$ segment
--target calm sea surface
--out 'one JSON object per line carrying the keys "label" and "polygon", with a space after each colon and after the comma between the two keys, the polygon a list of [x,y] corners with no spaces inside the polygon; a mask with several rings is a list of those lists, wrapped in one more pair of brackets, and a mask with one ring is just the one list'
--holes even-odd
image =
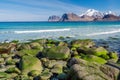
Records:
{"label": "calm sea surface", "polygon": [[120,22],[116,21],[117,22],[0,22],[0,41],[9,40],[20,40],[22,41],[30,39],[47,38],[57,38],[61,36],[68,37],[68,36],[71,37],[84,39],[83,38],[100,39],[104,39],[110,37],[120,37]]}

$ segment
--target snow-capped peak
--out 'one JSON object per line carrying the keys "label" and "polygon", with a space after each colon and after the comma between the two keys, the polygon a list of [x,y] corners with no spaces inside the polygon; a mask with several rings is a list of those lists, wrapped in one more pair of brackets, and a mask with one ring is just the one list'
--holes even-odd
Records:
{"label": "snow-capped peak", "polygon": [[97,10],[93,9],[89,9],[84,13],[79,16],[83,16],[86,15],[84,16],[96,17],[94,18],[99,17],[103,17],[103,13],[102,13]]}

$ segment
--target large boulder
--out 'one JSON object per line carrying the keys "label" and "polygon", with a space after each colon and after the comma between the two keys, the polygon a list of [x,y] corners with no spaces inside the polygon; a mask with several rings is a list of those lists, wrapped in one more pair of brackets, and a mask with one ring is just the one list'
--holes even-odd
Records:
{"label": "large boulder", "polygon": [[50,59],[67,59],[69,57],[70,53],[70,49],[68,47],[64,46],[58,46],[56,47],[48,48],[43,50],[43,55],[44,57],[48,57]]}
{"label": "large boulder", "polygon": [[71,60],[70,63],[70,68],[71,66],[70,71],[71,72],[69,72],[67,80],[118,80],[119,72],[120,72],[119,69],[113,67],[105,64],[103,65],[93,62],[94,63],[88,63],[90,62],[80,59],[75,58]]}
{"label": "large boulder", "polygon": [[19,67],[23,74],[27,74],[32,71],[35,70],[40,72],[41,74],[42,69],[42,65],[40,60],[35,57],[31,56],[24,55],[21,59],[20,62]]}

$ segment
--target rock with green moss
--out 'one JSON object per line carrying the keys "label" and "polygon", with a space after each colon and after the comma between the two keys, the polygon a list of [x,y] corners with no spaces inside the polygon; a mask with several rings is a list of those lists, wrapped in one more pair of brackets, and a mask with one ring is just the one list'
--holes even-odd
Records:
{"label": "rock with green moss", "polygon": [[69,57],[70,53],[70,49],[68,47],[64,46],[56,46],[58,47],[47,48],[43,50],[43,55],[44,57],[48,57],[50,59],[67,59]]}
{"label": "rock with green moss", "polygon": [[89,61],[86,61],[82,59],[76,59],[74,58],[71,63],[72,63],[69,74],[68,75],[67,80],[118,80],[119,72],[120,72],[119,69],[113,67],[108,65],[103,65],[102,63],[102,65],[95,62],[94,62],[89,63]]}
{"label": "rock with green moss", "polygon": [[68,46],[68,44],[64,42],[60,41],[58,44],[58,46]]}
{"label": "rock with green moss", "polygon": [[26,76],[28,75],[19,75],[15,77],[14,80],[33,80],[33,78],[31,77]]}
{"label": "rock with green moss", "polygon": [[39,75],[40,80],[46,80],[50,79],[50,78],[53,74],[48,70],[50,69],[46,69],[41,73],[40,77]]}
{"label": "rock with green moss", "polygon": [[28,74],[30,71],[35,70],[41,72],[43,68],[42,67],[41,61],[35,57],[31,56],[24,55],[21,59],[20,62],[19,67],[23,74]]}
{"label": "rock with green moss", "polygon": [[37,51],[37,49],[25,50],[26,49],[19,51],[19,55],[21,56],[28,55],[36,56],[40,51],[39,48]]}
{"label": "rock with green moss", "polygon": [[0,58],[0,63],[4,63],[4,58]]}
{"label": "rock with green moss", "polygon": [[63,66],[58,64],[56,66],[55,64],[51,70],[52,73],[59,74],[63,72]]}
{"label": "rock with green moss", "polygon": [[94,55],[98,56],[107,55],[108,53],[108,52],[105,48],[101,47],[99,47],[95,49],[95,51]]}
{"label": "rock with green moss", "polygon": [[12,80],[19,74],[13,73],[9,74],[4,72],[0,72],[0,80]]}
{"label": "rock with green moss", "polygon": [[6,61],[6,65],[15,65],[16,63],[16,61],[14,60],[8,60],[10,61]]}
{"label": "rock with green moss", "polygon": [[31,49],[30,45],[26,43],[21,43],[17,45],[17,49],[18,51],[21,50],[25,50],[23,49],[30,50]]}
{"label": "rock with green moss", "polygon": [[104,59],[100,57],[92,55],[87,55],[83,57],[83,59],[88,61],[91,62],[96,62],[100,64],[105,64],[107,61]]}
{"label": "rock with green moss", "polygon": [[41,74],[42,73],[36,70],[33,70],[27,74],[30,76],[35,77]]}
{"label": "rock with green moss", "polygon": [[17,68],[15,67],[12,67],[8,69],[4,72],[9,73],[17,73],[18,74],[22,72]]}
{"label": "rock with green moss", "polygon": [[34,49],[39,49],[41,52],[43,50],[43,46],[36,42],[32,42],[34,43],[30,43],[31,48]]}
{"label": "rock with green moss", "polygon": [[1,57],[4,58],[8,58],[9,56],[9,54],[1,54]]}
{"label": "rock with green moss", "polygon": [[118,61],[119,57],[118,58],[118,53],[114,52],[110,52],[109,55],[109,56],[111,60],[111,61],[116,62]]}
{"label": "rock with green moss", "polygon": [[88,39],[82,40],[79,39],[79,40],[72,41],[71,44],[72,46],[77,48],[80,47],[84,47],[89,48],[94,46],[95,44],[92,40]]}
{"label": "rock with green moss", "polygon": [[53,60],[47,60],[44,62],[43,63],[47,68],[51,68],[55,65],[63,65],[61,66],[66,67],[67,63],[66,61],[58,60],[59,61]]}

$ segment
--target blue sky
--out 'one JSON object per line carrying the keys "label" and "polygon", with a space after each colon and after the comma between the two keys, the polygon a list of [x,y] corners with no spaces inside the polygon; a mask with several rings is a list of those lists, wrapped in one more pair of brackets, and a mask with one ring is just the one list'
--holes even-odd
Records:
{"label": "blue sky", "polygon": [[84,12],[88,9],[94,9],[99,10],[105,12],[110,10],[118,14],[120,13],[120,5],[119,7],[120,0],[0,0],[0,21],[45,21],[47,20],[49,16],[54,15],[54,14],[60,16],[64,13],[68,13],[73,12],[77,14],[80,14]]}

